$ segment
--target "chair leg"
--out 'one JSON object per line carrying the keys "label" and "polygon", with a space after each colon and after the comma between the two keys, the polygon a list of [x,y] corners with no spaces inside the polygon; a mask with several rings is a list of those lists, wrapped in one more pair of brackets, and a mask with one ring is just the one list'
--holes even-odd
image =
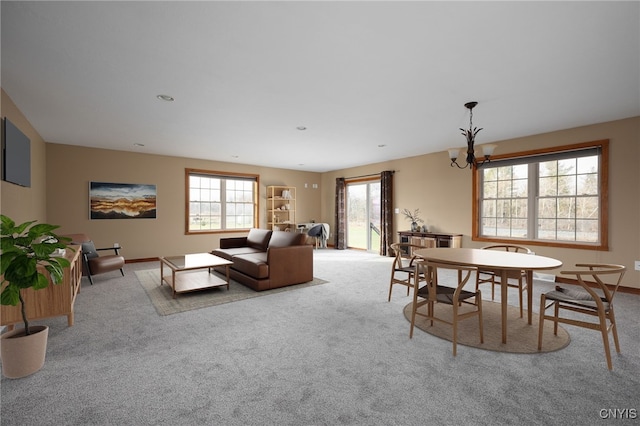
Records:
{"label": "chair leg", "polygon": [[519,294],[520,314],[520,318],[523,318],[523,289],[524,289],[522,281],[522,277],[520,277],[519,280],[518,291],[519,289]]}
{"label": "chair leg", "polygon": [[545,307],[546,298],[544,293],[541,296],[541,301],[539,313],[539,321],[538,344],[538,350],[542,350],[543,329],[544,325]]}
{"label": "chair leg", "polygon": [[609,316],[609,320],[611,324],[611,328],[614,340],[615,347],[617,353],[620,353],[620,349],[618,337],[617,332],[617,326],[614,313],[613,306],[610,307]]}
{"label": "chair leg", "polygon": [[411,295],[410,294],[410,284],[413,280],[413,276],[414,275],[410,274],[407,279],[408,284],[407,287],[407,296]]}
{"label": "chair leg", "polygon": [[612,363],[609,342],[608,337],[608,333],[606,320],[606,316],[604,313],[600,313],[599,316],[601,333],[602,335],[605,353],[608,369],[612,371]]}
{"label": "chair leg", "polygon": [[482,306],[482,302],[481,293],[478,291],[476,294],[476,301],[478,312],[479,321],[480,333],[480,343],[484,343],[483,334],[483,325]]}
{"label": "chair leg", "polygon": [[120,271],[123,277],[125,276],[123,269],[121,267]]}
{"label": "chair leg", "polygon": [[557,335],[558,329],[558,324],[559,312],[560,306],[558,302],[554,302],[554,335],[558,336]]}
{"label": "chair leg", "polygon": [[491,283],[492,295],[492,301],[495,300],[495,284],[496,286],[495,280],[495,276],[494,276],[490,279],[492,279]]}
{"label": "chair leg", "polygon": [[452,338],[453,348],[453,356],[455,357],[457,354],[457,342],[458,320],[458,305],[457,303],[453,303],[452,308],[453,306],[453,318],[452,316],[453,322],[453,334]]}
{"label": "chair leg", "polygon": [[414,325],[415,325],[416,307],[417,301],[415,297],[412,306],[412,312],[410,330],[410,339],[411,339],[413,335]]}
{"label": "chair leg", "polygon": [[88,277],[91,285],[95,284],[94,283],[92,277],[92,275],[90,274],[88,274]]}

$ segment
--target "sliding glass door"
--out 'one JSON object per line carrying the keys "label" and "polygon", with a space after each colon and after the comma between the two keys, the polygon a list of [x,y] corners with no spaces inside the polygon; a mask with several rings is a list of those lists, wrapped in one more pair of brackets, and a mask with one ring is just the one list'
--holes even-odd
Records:
{"label": "sliding glass door", "polygon": [[347,183],[347,201],[346,205],[347,215],[347,247],[352,248],[378,252],[380,247],[380,206],[381,188],[379,179],[369,181]]}

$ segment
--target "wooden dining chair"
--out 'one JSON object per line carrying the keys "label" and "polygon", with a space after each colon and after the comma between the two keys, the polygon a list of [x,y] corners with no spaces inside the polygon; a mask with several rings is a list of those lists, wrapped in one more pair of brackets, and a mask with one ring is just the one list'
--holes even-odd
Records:
{"label": "wooden dining chair", "polygon": [[[394,261],[392,265],[388,299],[390,302],[393,288],[396,283],[407,287],[407,296],[409,296],[410,289],[414,287],[414,275],[416,271],[415,263],[419,258],[413,254],[414,250],[426,248],[427,247],[409,243],[394,243],[390,246],[395,255]],[[424,277],[420,277],[420,281],[424,281]]]}
{"label": "wooden dining chair", "polygon": [[[529,284],[526,282],[527,278],[526,270],[512,270],[507,272],[507,286],[511,288],[517,288],[519,291],[519,295],[520,317],[523,318],[523,294]],[[476,291],[481,284],[491,283],[491,301],[495,298],[495,285],[501,285],[501,275],[500,271],[482,268],[478,270],[476,277]],[[500,250],[519,253],[531,254],[533,252],[528,248],[523,246],[511,244],[496,244],[483,247],[481,249],[492,250]],[[509,280],[516,281],[516,283],[509,282]]]}
{"label": "wooden dining chair", "polygon": [[[608,334],[612,333],[616,350],[620,354],[620,349],[614,312],[613,300],[627,268],[623,265],[611,264],[593,264],[576,264],[576,268],[583,268],[576,270],[560,271],[562,275],[573,275],[582,290],[557,286],[555,290],[541,295],[540,316],[538,343],[538,350],[542,349],[543,327],[545,318],[554,322],[554,335],[557,335],[558,323],[573,325],[600,331],[602,336],[608,369],[612,370],[612,364]],[[560,316],[560,310],[565,310],[599,318],[597,322],[587,321],[575,315],[564,317]],[[608,274],[616,284],[605,285],[603,277]],[[553,315],[546,315],[546,309],[554,307]],[[595,285],[593,289],[589,284]]]}
{"label": "wooden dining chair", "polygon": [[[482,301],[480,289],[473,292],[467,291],[463,289],[469,280],[472,272],[476,272],[477,268],[459,265],[434,262],[426,260],[417,262],[418,273],[423,274],[427,282],[423,287],[419,287],[419,280],[414,280],[414,291],[411,317],[410,336],[412,339],[416,316],[421,316],[429,320],[431,327],[435,321],[451,325],[453,329],[452,341],[453,345],[453,356],[457,355],[457,338],[459,321],[475,316],[478,316],[480,344],[484,342],[483,337]],[[451,321],[435,315],[435,305],[439,303],[451,305],[452,312]],[[456,272],[457,282],[452,286],[439,285],[439,281],[443,278],[439,272],[447,270]],[[461,305],[470,305],[476,308],[472,310],[460,312]],[[425,305],[427,306],[426,312],[418,310]]]}

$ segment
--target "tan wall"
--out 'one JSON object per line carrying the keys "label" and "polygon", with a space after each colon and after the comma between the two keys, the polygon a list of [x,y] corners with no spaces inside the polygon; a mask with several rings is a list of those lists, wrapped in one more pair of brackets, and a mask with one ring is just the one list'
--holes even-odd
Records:
{"label": "tan wall", "polygon": [[[151,155],[135,152],[123,152],[45,143],[7,96],[2,91],[2,115],[10,118],[32,140],[32,188],[24,188],[2,181],[1,209],[3,213],[12,216],[16,221],[37,220],[59,224],[63,233],[86,232],[101,246],[118,242],[125,247],[125,257],[135,259],[190,252],[206,251],[218,245],[220,235],[184,235],[184,168],[194,168],[260,174],[260,225],[265,227],[265,187],[270,184],[297,186],[298,222],[312,220],[330,223],[333,235],[335,178],[365,175],[395,169],[395,208],[419,209],[430,230],[464,233],[463,246],[480,248],[484,243],[471,241],[471,171],[450,168],[446,153],[437,153],[320,174],[201,160]],[[535,246],[536,253],[561,259],[567,267],[580,262],[612,262],[625,264],[629,269],[623,285],[640,289],[640,272],[634,271],[634,261],[640,258],[640,117],[498,142],[497,154],[604,139],[610,139],[609,234],[609,252]],[[158,192],[158,219],[89,220],[88,189],[90,181],[156,184]],[[410,224],[400,215],[396,215],[395,231],[407,229]]]}
{"label": "tan wall", "polygon": [[[632,118],[510,140],[497,142],[496,154],[522,151],[604,139],[610,139],[609,214],[609,252],[537,246],[532,247],[537,254],[550,256],[562,260],[566,268],[580,262],[608,262],[624,264],[629,268],[624,280],[624,286],[640,288],[640,272],[634,270],[634,260],[640,260],[640,129],[640,117]],[[450,167],[447,152],[432,154],[324,173],[322,177],[322,220],[334,225],[334,198],[336,178],[366,175],[394,169],[394,206],[401,210],[405,208],[412,210],[419,208],[429,230],[463,233],[463,247],[481,247],[487,243],[471,241],[472,223],[472,180],[470,171]],[[408,229],[410,224],[398,213],[394,226],[396,231]]]}
{"label": "tan wall", "polygon": [[5,92],[4,90],[0,90],[1,94],[0,115],[8,118],[15,125],[30,139],[31,157],[31,187],[24,187],[3,181],[0,184],[0,210],[4,215],[8,216],[17,223],[22,223],[30,220],[47,221],[46,200],[46,167],[45,144],[43,140]]}
{"label": "tan wall", "polygon": [[[242,235],[232,234],[185,235],[185,167],[218,171],[260,174],[260,227],[266,228],[266,185],[284,185],[297,187],[297,221],[307,221],[320,215],[320,189],[312,189],[313,184],[320,182],[320,174],[210,161],[90,148],[58,144],[47,144],[47,162],[49,166],[47,177],[48,202],[47,207],[49,221],[61,225],[60,233],[86,233],[95,241],[97,246],[111,246],[115,241],[124,247],[123,254],[127,259],[143,259],[161,256],[208,251],[219,246],[219,236]],[[157,191],[157,219],[89,220],[89,185],[90,181],[124,183],[155,184]],[[306,182],[309,188],[303,188]]]}

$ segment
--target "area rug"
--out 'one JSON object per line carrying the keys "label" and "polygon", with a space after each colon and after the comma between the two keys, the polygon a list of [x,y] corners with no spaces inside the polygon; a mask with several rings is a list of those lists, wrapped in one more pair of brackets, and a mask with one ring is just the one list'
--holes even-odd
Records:
{"label": "area rug", "polygon": [[[568,332],[559,325],[557,337],[553,333],[553,324],[549,321],[545,321],[542,346],[542,350],[537,350],[539,315],[532,313],[532,325],[528,325],[525,311],[524,318],[520,318],[518,307],[508,306],[507,313],[507,343],[503,345],[502,340],[501,303],[482,300],[484,343],[480,344],[479,333],[479,326],[477,316],[462,320],[458,324],[458,344],[493,351],[516,353],[537,353],[557,351],[569,345],[570,339]],[[443,339],[452,341],[452,326],[435,321],[432,327],[426,318],[416,315],[416,328]],[[435,304],[436,315],[451,321],[451,305]],[[408,321],[411,322],[412,302],[404,307],[404,314]],[[418,312],[426,312],[426,305],[419,308]]]}
{"label": "area rug", "polygon": [[[139,281],[159,315],[164,316],[192,310],[199,309],[256,297],[265,296],[277,293],[323,284],[329,282],[316,277],[311,282],[258,292],[253,290],[233,280],[230,281],[229,291],[225,286],[179,294],[173,299],[171,288],[166,282],[160,286],[160,269],[155,269],[135,271]],[[208,273],[204,271],[197,271],[195,272],[181,272],[184,273]]]}

